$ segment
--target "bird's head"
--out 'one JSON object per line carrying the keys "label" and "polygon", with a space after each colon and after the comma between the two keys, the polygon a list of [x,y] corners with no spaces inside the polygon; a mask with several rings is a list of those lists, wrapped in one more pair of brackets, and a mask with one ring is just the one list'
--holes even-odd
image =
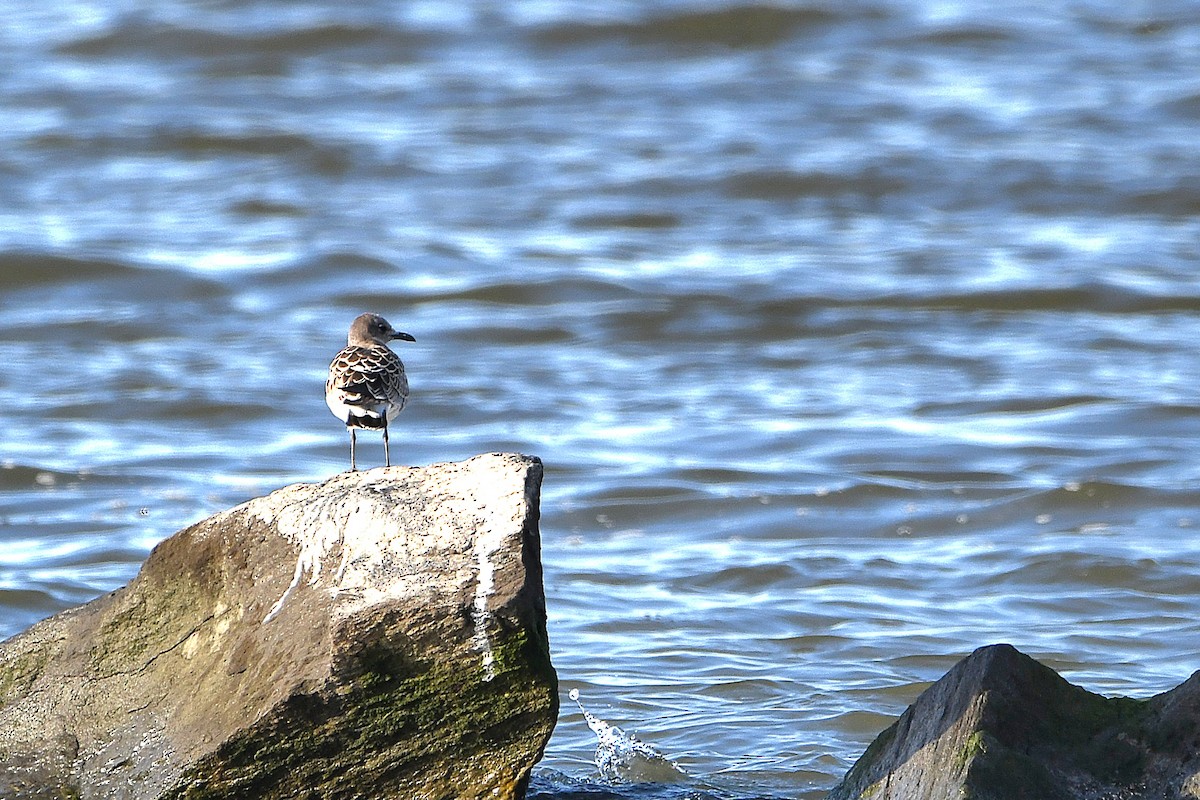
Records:
{"label": "bird's head", "polygon": [[389,341],[400,340],[414,342],[415,338],[409,334],[398,331],[380,315],[372,313],[364,313],[357,317],[351,325],[348,337],[348,344],[364,346],[372,344],[386,345]]}

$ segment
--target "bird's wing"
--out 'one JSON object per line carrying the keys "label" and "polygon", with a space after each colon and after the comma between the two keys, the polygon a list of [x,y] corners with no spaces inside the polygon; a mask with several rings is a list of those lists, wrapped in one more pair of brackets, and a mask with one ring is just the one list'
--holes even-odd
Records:
{"label": "bird's wing", "polygon": [[343,402],[350,405],[373,406],[382,403],[403,404],[407,396],[407,381],[401,360],[387,347],[368,348],[357,346],[350,346],[339,352],[330,365],[327,391],[337,390],[341,393]]}

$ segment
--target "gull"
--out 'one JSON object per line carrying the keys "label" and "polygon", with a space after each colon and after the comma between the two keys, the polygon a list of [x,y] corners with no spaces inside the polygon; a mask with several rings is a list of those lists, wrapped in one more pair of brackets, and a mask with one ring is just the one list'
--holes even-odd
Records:
{"label": "gull", "polygon": [[386,465],[390,467],[390,453],[388,447],[388,424],[405,406],[409,391],[403,363],[388,346],[388,341],[399,340],[414,342],[414,336],[396,330],[380,314],[364,313],[357,317],[350,326],[346,346],[332,359],[326,384],[325,400],[332,413],[346,424],[351,440],[351,471],[356,470],[355,447],[357,429],[382,430]]}

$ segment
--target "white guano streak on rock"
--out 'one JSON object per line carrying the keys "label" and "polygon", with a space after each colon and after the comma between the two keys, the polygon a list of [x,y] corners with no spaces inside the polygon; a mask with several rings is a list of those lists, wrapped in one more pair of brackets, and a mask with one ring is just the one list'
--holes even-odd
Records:
{"label": "white guano streak on rock", "polygon": [[[497,558],[505,553],[506,537],[520,536],[528,509],[523,480],[502,480],[494,475],[488,479],[481,480],[467,472],[460,472],[450,483],[451,490],[466,502],[474,519],[474,532],[475,538],[473,550],[476,582],[471,611],[473,630],[471,641],[473,649],[480,653],[484,681],[491,681],[496,677],[494,652],[490,630],[494,617],[491,607],[498,567]],[[503,466],[523,474],[524,466],[510,463]],[[518,551],[521,546],[519,541],[514,543]]]}
{"label": "white guano streak on rock", "polygon": [[[310,574],[309,585],[315,585],[320,579],[323,558],[341,537],[340,527],[329,512],[332,503],[311,503],[305,495],[289,499],[288,495],[299,495],[304,486],[296,486],[282,491],[283,497],[270,496],[250,503],[251,513],[270,525],[274,525],[283,535],[300,546],[292,580],[289,586],[263,619],[263,623],[270,622],[282,609],[287,600],[298,586],[306,572]],[[285,501],[281,506],[272,500]]]}
{"label": "white guano streak on rock", "polygon": [[493,616],[488,606],[494,589],[495,568],[492,559],[502,543],[502,535],[492,531],[482,532],[476,537],[475,552],[477,567],[477,580],[472,609],[472,620],[474,627],[472,642],[474,649],[482,654],[482,665],[485,682],[495,679],[494,657],[489,630]]}
{"label": "white guano streak on rock", "polygon": [[335,594],[350,589],[364,590],[361,596],[369,602],[379,600],[377,596],[367,598],[366,586],[346,587],[342,583],[348,564],[364,554],[363,549],[378,551],[387,538],[384,526],[383,510],[376,502],[359,497],[353,508],[347,503],[348,495],[314,496],[313,487],[299,485],[251,503],[249,509],[251,513],[276,529],[300,548],[291,583],[263,619],[263,623],[270,622],[281,610],[307,572],[309,585],[317,585],[321,579],[324,560],[336,545],[342,544],[342,559],[330,589]]}

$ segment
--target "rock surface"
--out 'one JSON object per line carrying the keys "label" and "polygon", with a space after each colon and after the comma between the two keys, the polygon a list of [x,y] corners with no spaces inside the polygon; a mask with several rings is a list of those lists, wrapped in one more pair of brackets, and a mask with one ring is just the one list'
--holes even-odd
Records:
{"label": "rock surface", "polygon": [[829,800],[870,797],[874,800],[1021,800],[1114,800],[1118,798],[1200,798],[1200,672],[1169,692],[1144,700],[1101,696],[1072,685],[1048,667],[1004,644],[977,649],[919,696],[894,725],[879,735],[830,795]]}
{"label": "rock surface", "polygon": [[548,651],[538,525],[542,463],[525,456],[492,453],[458,463],[346,473],[319,484],[290,486],[191,526],[158,545],[129,586],[44,621],[0,645],[0,798],[415,798],[424,800],[519,799],[558,717],[557,682]]}

